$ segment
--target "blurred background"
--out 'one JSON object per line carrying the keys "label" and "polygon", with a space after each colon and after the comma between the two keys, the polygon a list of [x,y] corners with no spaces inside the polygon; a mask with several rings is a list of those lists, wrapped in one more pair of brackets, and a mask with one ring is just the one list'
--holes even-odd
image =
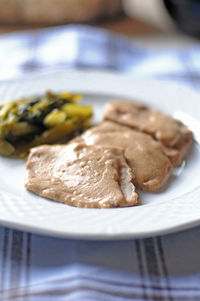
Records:
{"label": "blurred background", "polygon": [[2,33],[19,29],[40,27],[74,23],[84,23],[99,26],[105,26],[116,31],[125,32],[130,35],[139,34],[148,34],[160,30],[164,32],[168,32],[177,29],[177,28],[184,32],[198,37],[200,34],[200,2],[197,0],[111,0],[23,0],[0,0],[0,28]]}
{"label": "blurred background", "polygon": [[[150,76],[180,80],[191,84],[195,87],[199,81],[200,59],[199,43],[200,31],[200,0],[194,0],[74,0],[0,0],[0,79],[9,79],[30,72],[61,68],[82,68],[91,68],[130,73],[134,75]],[[187,81],[184,80],[187,72]]]}

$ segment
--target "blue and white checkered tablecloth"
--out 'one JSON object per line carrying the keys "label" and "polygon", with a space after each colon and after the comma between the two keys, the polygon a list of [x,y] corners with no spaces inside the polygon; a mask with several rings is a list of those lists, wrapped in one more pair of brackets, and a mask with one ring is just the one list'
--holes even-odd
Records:
{"label": "blue and white checkered tablecloth", "polygon": [[[141,300],[200,301],[200,227],[169,235],[152,238],[121,241],[83,241],[67,239],[60,239],[36,235],[11,229],[0,227],[0,300],[35,301],[65,300],[104,301]],[[21,76],[28,72],[72,68],[90,68],[107,70],[144,76],[171,80],[184,83],[200,90],[200,46],[188,47],[184,49],[147,49],[132,42],[128,39],[103,30],[78,25],[76,26],[66,26],[34,31],[28,31],[8,34],[0,38],[0,80],[4,80]]]}

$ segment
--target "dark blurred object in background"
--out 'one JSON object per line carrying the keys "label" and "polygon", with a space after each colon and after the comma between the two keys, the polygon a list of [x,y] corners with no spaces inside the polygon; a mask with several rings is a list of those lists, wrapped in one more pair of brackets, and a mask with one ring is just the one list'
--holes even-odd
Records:
{"label": "dark blurred object in background", "polygon": [[140,19],[150,24],[153,24],[160,28],[165,32],[170,32],[179,29],[184,32],[188,34],[200,37],[200,0],[123,0],[123,4],[124,10],[128,16]]}
{"label": "dark blurred object in background", "polygon": [[166,7],[172,18],[180,29],[185,32],[192,35],[199,37],[200,37],[200,0],[164,0],[164,3]]}
{"label": "dark blurred object in background", "polygon": [[12,24],[20,25],[18,24],[39,25],[53,25],[69,23],[76,22],[80,23],[81,22],[98,21],[96,20],[110,18],[119,15],[122,11],[121,4],[121,0],[0,0],[0,24]]}

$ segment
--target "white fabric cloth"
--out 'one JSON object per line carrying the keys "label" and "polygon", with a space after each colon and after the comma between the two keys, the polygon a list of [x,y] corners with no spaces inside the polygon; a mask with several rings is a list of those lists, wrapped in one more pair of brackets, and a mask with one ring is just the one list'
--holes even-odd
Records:
{"label": "white fabric cloth", "polygon": [[196,228],[174,234],[161,237],[123,241],[85,241],[53,238],[35,235],[5,228],[0,228],[0,244],[1,248],[0,271],[0,300],[27,300],[32,301],[39,300],[121,300],[200,300],[200,262],[199,258],[200,236],[200,226]]}

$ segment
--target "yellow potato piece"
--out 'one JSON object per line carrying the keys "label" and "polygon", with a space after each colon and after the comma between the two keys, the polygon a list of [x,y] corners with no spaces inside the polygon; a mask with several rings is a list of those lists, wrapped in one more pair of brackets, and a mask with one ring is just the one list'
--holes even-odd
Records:
{"label": "yellow potato piece", "polygon": [[55,109],[47,115],[44,119],[43,124],[48,127],[50,128],[62,123],[66,120],[67,116],[67,114],[65,112],[61,111],[57,110],[59,109]]}
{"label": "yellow potato piece", "polygon": [[69,117],[75,117],[86,118],[92,115],[92,106],[85,106],[74,104],[69,103],[62,106],[62,111],[64,111],[67,115]]}

